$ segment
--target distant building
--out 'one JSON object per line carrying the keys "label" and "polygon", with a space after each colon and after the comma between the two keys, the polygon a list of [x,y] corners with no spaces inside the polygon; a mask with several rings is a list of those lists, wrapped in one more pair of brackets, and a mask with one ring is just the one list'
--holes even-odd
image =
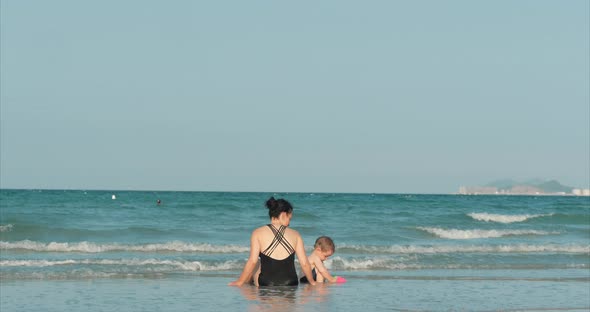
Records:
{"label": "distant building", "polygon": [[482,194],[480,195],[489,194],[499,194],[498,189],[495,187],[483,187],[473,186],[467,187],[462,185],[459,189],[459,194],[466,195],[475,195]]}
{"label": "distant building", "polygon": [[527,185],[516,185],[511,188],[510,191],[511,194],[535,195],[544,194],[543,190],[540,189],[536,187]]}
{"label": "distant building", "polygon": [[573,189],[572,192],[573,195],[580,196],[590,196],[590,189]]}

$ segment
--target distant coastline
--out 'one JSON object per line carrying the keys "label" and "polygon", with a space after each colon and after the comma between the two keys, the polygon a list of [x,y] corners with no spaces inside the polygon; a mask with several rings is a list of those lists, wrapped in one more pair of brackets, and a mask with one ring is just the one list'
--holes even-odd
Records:
{"label": "distant coastline", "polygon": [[540,195],[563,196],[590,196],[590,189],[578,188],[563,185],[559,182],[555,180],[540,180],[538,179],[522,182],[507,179],[505,180],[500,180],[489,183],[483,186],[460,186],[458,194],[464,195]]}
{"label": "distant coastline", "polygon": [[112,194],[116,194],[120,192],[141,192],[164,193],[240,193],[263,194],[307,194],[311,195],[330,194],[348,194],[371,195],[407,195],[409,196],[420,195],[516,195],[539,196],[537,195],[558,196],[590,196],[590,189],[574,188],[570,188],[565,191],[547,191],[534,186],[520,184],[510,188],[501,188],[487,185],[483,186],[460,186],[458,192],[385,192],[351,191],[347,192],[337,191],[292,191],[276,190],[272,191],[218,190],[191,190],[183,189],[179,190],[169,189],[152,189],[110,188],[68,188],[30,187],[0,187],[0,192],[15,191],[28,191],[41,192],[45,191],[54,192],[103,192]]}

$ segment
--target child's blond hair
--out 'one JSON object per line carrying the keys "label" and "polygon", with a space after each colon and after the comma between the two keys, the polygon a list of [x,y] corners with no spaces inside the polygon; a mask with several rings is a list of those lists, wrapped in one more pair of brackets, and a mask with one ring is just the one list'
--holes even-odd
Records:
{"label": "child's blond hair", "polygon": [[318,248],[318,247],[324,252],[330,251],[335,252],[335,245],[333,241],[330,237],[326,236],[321,236],[316,239],[314,246],[314,248]]}

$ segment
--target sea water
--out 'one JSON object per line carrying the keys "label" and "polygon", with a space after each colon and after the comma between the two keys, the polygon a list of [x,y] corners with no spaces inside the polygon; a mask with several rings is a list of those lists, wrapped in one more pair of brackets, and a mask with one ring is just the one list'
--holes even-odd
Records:
{"label": "sea water", "polygon": [[[0,307],[3,311],[184,311],[189,310],[212,311],[226,310],[349,311],[415,310],[424,311],[453,310],[480,311],[515,310],[590,310],[590,198],[570,196],[473,196],[451,195],[195,192],[44,190],[3,190],[0,194]],[[249,254],[249,237],[252,230],[270,222],[264,203],[270,196],[288,199],[295,206],[291,226],[302,234],[308,254],[316,237],[326,234],[334,239],[337,251],[326,263],[332,274],[344,276],[349,281],[344,284],[279,288],[230,287],[226,285],[238,277]]]}

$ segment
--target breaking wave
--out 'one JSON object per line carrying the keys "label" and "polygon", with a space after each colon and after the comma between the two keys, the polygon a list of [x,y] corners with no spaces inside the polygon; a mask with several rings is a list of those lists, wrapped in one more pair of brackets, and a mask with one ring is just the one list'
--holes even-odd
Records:
{"label": "breaking wave", "polygon": [[505,245],[473,245],[469,246],[465,245],[447,246],[438,245],[436,246],[427,246],[413,245],[401,246],[401,245],[387,246],[349,245],[343,244],[338,247],[338,252],[365,254],[441,254],[464,253],[556,253],[590,254],[590,245],[558,245],[554,244],[542,245],[529,245],[525,244]]}
{"label": "breaking wave", "polygon": [[454,264],[448,263],[442,263],[432,264],[416,262],[406,262],[395,259],[385,257],[363,258],[350,259],[337,256],[325,263],[330,269],[335,270],[353,271],[358,270],[367,271],[378,270],[413,270],[436,269],[454,270],[477,269],[491,270],[496,269],[533,269],[552,268],[575,269],[585,269],[590,266],[584,263],[568,264],[518,264],[496,263],[486,263],[474,264],[458,263]]}
{"label": "breaking wave", "polygon": [[504,223],[505,224],[519,222],[523,222],[530,219],[534,218],[550,216],[554,214],[538,214],[510,215],[494,214],[484,213],[469,213],[468,216],[474,219],[479,221],[492,222]]}
{"label": "breaking wave", "polygon": [[[435,245],[431,246],[425,245],[393,245],[385,246],[348,244],[342,243],[337,247],[337,252],[353,254],[418,254],[461,253],[577,253],[590,254],[590,245],[563,245],[555,244],[537,245],[521,244],[499,245]],[[139,252],[193,252],[226,254],[231,253],[248,253],[249,246],[197,244],[178,242],[174,242],[159,244],[130,245],[114,244],[98,244],[85,242],[75,243],[44,243],[25,240],[27,241],[8,242],[0,241],[0,250],[46,252],[77,252],[92,253],[128,251]]]}
{"label": "breaking wave", "polygon": [[544,235],[559,234],[559,232],[550,232],[534,230],[482,230],[478,229],[472,230],[444,229],[440,228],[424,227],[418,227],[417,229],[427,232],[441,238],[450,239],[472,239],[491,238],[495,238],[509,236],[532,235]]}
{"label": "breaking wave", "polygon": [[191,252],[214,253],[241,253],[249,251],[249,247],[234,245],[213,245],[206,243],[189,243],[177,241],[162,243],[146,244],[132,245],[111,243],[113,244],[100,244],[88,242],[78,242],[74,243],[62,242],[54,242],[46,243],[24,240],[25,241],[10,242],[0,241],[0,250],[23,250],[41,252],[79,252],[90,253],[113,252],[127,251],[138,252]]}
{"label": "breaking wave", "polygon": [[208,271],[231,270],[239,269],[243,266],[242,262],[235,260],[220,262],[188,261],[178,260],[150,259],[79,259],[77,260],[69,259],[67,260],[4,260],[0,261],[0,267],[46,267],[55,266],[82,265],[120,266],[127,266],[150,267],[152,271],[157,271],[158,266],[169,271],[168,268],[172,268],[183,271]]}
{"label": "breaking wave", "polygon": [[8,232],[12,231],[13,227],[13,225],[12,224],[9,224],[5,225],[0,225],[0,232]]}

